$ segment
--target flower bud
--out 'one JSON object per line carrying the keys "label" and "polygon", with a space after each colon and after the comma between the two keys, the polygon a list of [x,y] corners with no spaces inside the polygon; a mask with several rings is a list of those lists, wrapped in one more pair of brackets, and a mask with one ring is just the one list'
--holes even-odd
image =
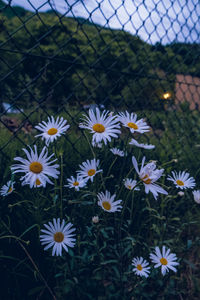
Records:
{"label": "flower bud", "polygon": [[92,219],[93,224],[94,223],[98,223],[99,221],[99,217],[97,216],[93,216]]}
{"label": "flower bud", "polygon": [[179,190],[178,195],[182,197],[183,195],[184,197],[184,192],[182,191],[180,191]]}

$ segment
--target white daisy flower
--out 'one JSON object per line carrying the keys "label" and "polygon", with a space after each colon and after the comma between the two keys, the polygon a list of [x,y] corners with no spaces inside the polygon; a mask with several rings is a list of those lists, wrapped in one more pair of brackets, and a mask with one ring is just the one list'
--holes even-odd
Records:
{"label": "white daisy flower", "polygon": [[67,131],[70,126],[71,125],[65,125],[67,124],[67,120],[64,120],[63,117],[57,117],[56,121],[52,115],[50,119],[50,117],[48,117],[48,122],[43,121],[38,125],[34,127],[43,133],[34,136],[37,137],[41,136],[43,140],[44,138],[47,146],[48,146],[50,142],[52,142],[55,140]]}
{"label": "white daisy flower", "polygon": [[199,204],[200,204],[200,190],[195,190],[194,192],[193,190],[194,201]]}
{"label": "white daisy flower", "polygon": [[0,193],[2,196],[6,196],[12,193],[14,189],[14,186],[15,182],[10,180],[10,181],[7,182],[7,184],[3,185],[0,191]]}
{"label": "white daisy flower", "polygon": [[98,143],[94,141],[92,141],[92,146],[98,148],[102,148],[103,146],[103,144],[99,142]]}
{"label": "white daisy flower", "polygon": [[67,179],[68,184],[63,186],[71,188],[73,188],[77,191],[80,191],[78,190],[86,185],[86,181],[82,178],[83,177],[77,176],[77,178],[76,178],[72,176],[71,177]]}
{"label": "white daisy flower", "polygon": [[127,110],[124,114],[124,112],[120,112],[117,118],[123,125],[124,126],[129,128],[132,133],[136,132],[141,133],[149,132],[150,128],[145,121],[142,120],[144,119],[137,120],[137,114],[133,113],[129,114]]}
{"label": "white daisy flower", "polygon": [[132,270],[136,275],[143,276],[147,278],[148,277],[150,272],[149,269],[150,269],[149,264],[146,260],[141,257],[137,257],[132,260],[132,264],[134,267]]}
{"label": "white daisy flower", "polygon": [[11,167],[11,170],[15,173],[21,172],[26,174],[20,179],[25,184],[29,184],[31,188],[36,187],[41,184],[44,188],[46,186],[46,182],[51,183],[49,184],[54,184],[49,178],[49,176],[54,178],[57,179],[60,172],[56,169],[60,166],[57,164],[51,165],[58,159],[55,159],[51,161],[50,160],[54,154],[53,154],[48,157],[48,152],[46,147],[43,147],[42,151],[39,156],[37,150],[36,144],[33,151],[30,146],[30,153],[25,149],[23,149],[27,157],[27,159],[26,159],[19,157],[14,158],[14,160],[18,161],[22,164],[16,164]]}
{"label": "white daisy flower", "polygon": [[184,171],[183,172],[179,171],[180,172],[172,171],[172,175],[174,176],[168,176],[167,179],[171,181],[175,184],[176,188],[185,189],[189,188],[193,188],[196,184],[195,185],[195,181],[193,177],[189,177],[190,175],[190,174]]}
{"label": "white daisy flower", "polygon": [[109,115],[108,116],[109,112],[104,110],[101,115],[99,108],[96,108],[96,113],[92,110],[90,108],[89,112],[89,116],[85,115],[84,116],[85,118],[84,123],[80,123],[79,128],[89,129],[92,134],[93,132],[93,136],[92,141],[98,143],[103,141],[106,145],[108,140],[110,142],[112,137],[116,139],[121,132],[120,129],[119,131],[120,125],[115,116]]}
{"label": "white daisy flower", "polygon": [[137,147],[142,148],[149,150],[156,148],[155,147],[155,145],[139,143],[134,139],[132,138],[130,142],[128,143],[131,145],[133,145]]}
{"label": "white daisy flower", "polygon": [[127,178],[123,180],[124,182],[125,187],[130,190],[134,190],[133,189],[138,191],[139,190],[141,189],[139,187],[135,187],[137,183],[137,181],[129,178]]}
{"label": "white daisy flower", "polygon": [[116,196],[115,194],[111,196],[110,192],[106,190],[106,192],[104,193],[102,192],[97,194],[98,200],[98,205],[102,207],[103,210],[109,212],[109,213],[119,211],[122,209],[122,206],[119,204],[123,201],[121,200],[114,201],[114,200]]}
{"label": "white daisy flower", "polygon": [[68,247],[74,247],[76,239],[74,238],[75,234],[71,234],[77,229],[73,228],[72,229],[73,224],[69,222],[66,226],[64,220],[60,221],[60,217],[56,220],[54,217],[53,222],[49,222],[48,224],[43,225],[47,228],[40,231],[44,233],[45,234],[40,235],[40,240],[42,245],[46,245],[44,248],[44,250],[50,249],[48,248],[53,247],[52,254],[52,256],[56,255],[57,256],[62,256],[62,249],[63,247],[66,252],[68,252]]}
{"label": "white daisy flower", "polygon": [[117,148],[111,148],[110,151],[115,155],[117,155],[121,157],[124,157],[125,154],[124,151],[120,150]]}
{"label": "white daisy flower", "polygon": [[21,183],[23,187],[25,185],[30,185],[31,188],[33,187],[36,188],[43,187],[43,185],[38,178],[36,179],[34,184],[33,185],[33,186],[29,184],[31,183],[25,179],[26,180],[23,180],[23,177],[19,179],[23,182]]}
{"label": "white daisy flower", "polygon": [[90,179],[93,183],[93,179],[96,174],[103,171],[102,169],[98,170],[97,169],[99,165],[99,160],[94,159],[92,160],[88,160],[82,163],[82,165],[79,165],[81,169],[80,171],[77,171],[78,176],[81,177],[86,180],[86,181]]}
{"label": "white daisy flower", "polygon": [[164,245],[163,247],[162,247],[162,253],[159,248],[160,247],[155,247],[155,253],[151,253],[150,256],[152,262],[156,264],[153,268],[157,268],[161,266],[161,271],[164,276],[169,270],[170,269],[175,272],[177,271],[175,267],[173,267],[179,265],[179,263],[175,261],[177,260],[176,254],[170,253],[170,249],[167,250]]}
{"label": "white daisy flower", "polygon": [[150,191],[153,195],[156,200],[157,200],[158,194],[159,193],[167,195],[169,193],[162,188],[156,184],[155,183],[162,175],[164,171],[164,169],[159,169],[161,170],[156,169],[156,165],[155,162],[148,163],[148,164],[144,166],[145,158],[143,156],[142,163],[140,170],[138,168],[138,164],[134,156],[133,155],[132,160],[133,164],[135,169],[143,183],[145,187],[145,193],[148,194],[149,192]]}

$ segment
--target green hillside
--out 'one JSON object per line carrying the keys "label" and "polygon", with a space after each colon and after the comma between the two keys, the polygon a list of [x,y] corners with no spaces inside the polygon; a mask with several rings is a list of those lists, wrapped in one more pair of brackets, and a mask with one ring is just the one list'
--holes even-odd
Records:
{"label": "green hillside", "polygon": [[[119,30],[106,29],[81,18],[76,18],[65,17],[53,11],[34,14],[20,7],[7,7],[2,9],[0,40],[1,47],[0,76],[5,79],[0,81],[1,99],[7,102],[15,101],[24,107],[28,107],[30,104],[45,100],[49,106],[55,106],[55,103],[86,104],[94,102],[112,106],[121,106],[125,103],[131,107],[140,109],[145,105],[152,109],[160,109],[163,105],[160,100],[165,90],[173,92],[175,73],[185,73],[200,76],[200,66],[199,45],[175,44],[164,46],[158,43],[154,46],[144,42],[140,38]],[[0,8],[6,7],[1,0]]]}

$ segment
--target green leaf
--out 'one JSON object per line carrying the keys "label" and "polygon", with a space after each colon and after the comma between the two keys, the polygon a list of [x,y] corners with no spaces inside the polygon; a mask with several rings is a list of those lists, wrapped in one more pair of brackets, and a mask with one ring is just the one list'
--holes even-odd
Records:
{"label": "green leaf", "polygon": [[22,233],[19,237],[20,238],[26,234],[28,232],[35,227],[39,227],[38,224],[35,224],[31,226]]}
{"label": "green leaf", "polygon": [[40,286],[35,288],[34,288],[29,291],[28,294],[29,296],[36,295],[34,294],[39,293],[43,288],[44,290],[44,286]]}
{"label": "green leaf", "polygon": [[101,265],[106,265],[107,264],[114,263],[118,264],[118,260],[116,260],[110,259],[112,260],[108,260],[101,263]]}

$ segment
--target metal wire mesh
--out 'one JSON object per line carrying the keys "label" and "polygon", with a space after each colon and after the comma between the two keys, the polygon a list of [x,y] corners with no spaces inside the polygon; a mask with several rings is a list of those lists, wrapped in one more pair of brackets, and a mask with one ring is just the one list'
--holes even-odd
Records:
{"label": "metal wire mesh", "polygon": [[[169,144],[173,144],[176,134],[177,127],[182,128],[186,121],[185,116],[189,114],[196,124],[197,131],[191,133],[186,132],[182,147],[187,140],[188,149],[184,151],[188,156],[188,161],[192,160],[190,147],[200,126],[196,113],[199,109],[200,99],[200,49],[199,42],[200,38],[198,21],[200,14],[200,5],[197,0],[192,0],[182,3],[178,0],[165,2],[156,0],[141,1],[116,1],[112,0],[62,1],[37,1],[37,7],[35,1],[27,0],[18,3],[25,7],[15,6],[16,2],[10,1],[0,1],[1,18],[0,23],[0,126],[1,130],[0,139],[0,153],[4,159],[10,159],[10,146],[17,149],[32,142],[28,135],[33,135],[35,124],[53,114],[60,115],[64,113],[70,123],[77,127],[80,112],[86,110],[93,104],[115,111],[125,110],[136,112],[152,121],[152,138],[156,140],[165,155],[169,158],[180,156],[180,148],[169,154]],[[75,152],[80,152],[80,141],[84,137],[80,134],[75,137],[65,136]],[[176,118],[176,123],[172,122],[172,118]],[[161,139],[164,134],[166,139]]]}

